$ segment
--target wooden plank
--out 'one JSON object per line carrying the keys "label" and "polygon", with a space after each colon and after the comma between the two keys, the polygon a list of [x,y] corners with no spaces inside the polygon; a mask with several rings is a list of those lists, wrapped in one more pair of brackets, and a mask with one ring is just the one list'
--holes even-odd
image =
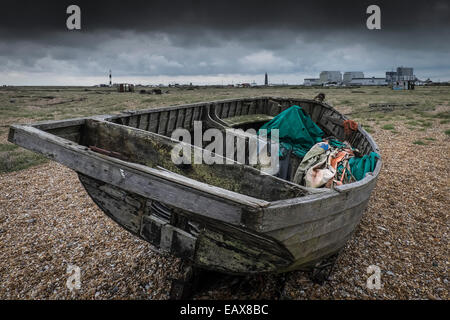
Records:
{"label": "wooden plank", "polygon": [[169,114],[169,111],[162,111],[160,114],[158,132],[156,133],[163,135],[165,135],[167,131],[167,126]]}
{"label": "wooden plank", "polygon": [[[135,205],[129,205],[123,199],[139,197],[120,189],[80,174],[80,180],[92,198],[107,215],[131,232],[141,237],[160,249],[185,259],[192,259],[196,245],[196,237],[170,224],[167,218],[155,216],[152,209],[144,210],[150,206],[142,204],[147,201],[143,198]],[[293,260],[293,256],[276,241],[227,224],[219,224],[213,219],[199,219],[203,225],[202,229],[208,228],[207,234],[213,232],[217,238],[225,236],[225,243],[217,242],[213,244],[214,249],[206,253],[207,257],[202,256],[202,259],[215,260],[214,265],[219,264],[230,272],[243,271],[234,267],[235,263],[222,264],[223,253],[218,261],[214,252],[223,251],[228,255],[232,254],[235,260],[247,259],[247,267],[252,264],[248,257],[242,257],[237,253],[242,251],[248,256],[255,255],[256,265],[262,265],[261,261],[264,257],[254,252],[264,252],[264,255],[281,262],[280,266],[285,266]],[[182,212],[190,217],[197,217],[187,212]],[[139,224],[139,217],[142,217],[142,224]]]}
{"label": "wooden plank", "polygon": [[241,116],[242,114],[242,101],[237,101],[236,103],[236,107],[235,116]]}
{"label": "wooden plank", "polygon": [[178,118],[178,114],[179,110],[173,110],[169,111],[167,127],[167,129],[164,135],[171,136],[171,134],[176,127],[176,123]]}
{"label": "wooden plank", "polygon": [[216,105],[212,105],[207,107],[206,116],[203,122],[207,125],[203,127],[206,128],[216,128],[224,132],[226,125],[225,121],[221,119],[218,115],[217,111],[217,107]]}
{"label": "wooden plank", "polygon": [[[209,109],[214,109],[215,112],[217,116],[221,117],[221,116],[223,109],[223,104],[219,103],[221,104],[216,104],[212,105]],[[211,112],[208,113],[211,114]]]}
{"label": "wooden plank", "polygon": [[225,104],[222,104],[221,112],[221,116],[219,117],[223,118],[227,118],[228,116],[229,108],[229,104],[227,103],[223,103]]}
{"label": "wooden plank", "polygon": [[323,247],[312,252],[306,256],[297,258],[293,263],[286,268],[278,270],[281,272],[288,272],[292,271],[297,270],[311,271],[314,266],[316,262],[318,262],[322,260],[326,257],[334,254],[339,252],[345,245],[352,235],[353,231],[346,234],[339,239],[332,242],[330,244]]}
{"label": "wooden plank", "polygon": [[140,232],[141,237],[155,246],[159,248],[161,240],[161,232],[162,226],[168,223],[157,216],[149,215],[151,216],[143,216],[142,225]]}
{"label": "wooden plank", "polygon": [[[126,195],[124,194],[122,199],[107,192],[101,188],[101,184],[87,176],[79,175],[80,180],[89,194],[96,204],[116,222],[127,230],[136,235],[139,234],[141,218],[143,211],[135,206],[128,204],[125,200]],[[112,192],[118,192],[113,186],[109,186]]]}
{"label": "wooden plank", "polygon": [[257,110],[256,103],[257,102],[254,101],[250,102],[248,113],[250,115],[258,113],[255,111]]}
{"label": "wooden plank", "polygon": [[269,103],[269,115],[274,116],[278,115],[281,111],[281,105],[277,102],[273,100],[270,100]]}
{"label": "wooden plank", "polygon": [[159,124],[159,112],[153,112],[149,114],[149,118],[150,116],[148,131],[156,133],[158,132]]}
{"label": "wooden plank", "polygon": [[236,127],[245,124],[262,122],[266,122],[272,120],[273,118],[274,117],[264,114],[250,114],[246,115],[238,116],[234,117],[230,117],[223,120],[228,126],[232,127]]}
{"label": "wooden plank", "polygon": [[236,116],[236,104],[238,103],[234,102],[230,102],[230,106],[228,116],[226,117],[232,117]]}
{"label": "wooden plank", "polygon": [[290,246],[291,251],[294,256],[296,260],[302,261],[303,264],[308,260],[312,260],[315,252],[319,251],[324,248],[337,243],[341,243],[345,244],[345,240],[347,240],[350,234],[354,232],[356,225],[359,221],[359,218],[356,222],[348,224],[338,229],[315,238],[307,240],[308,241],[298,243],[294,246]]}
{"label": "wooden plank", "polygon": [[132,127],[135,128],[138,126],[138,116],[134,115],[129,117],[129,121],[127,125]]}
{"label": "wooden plank", "polygon": [[[120,152],[129,157],[129,161],[155,167],[161,166],[184,175],[180,176],[180,180],[189,177],[205,183],[226,189],[237,192],[253,199],[258,198],[268,201],[304,194],[304,189],[295,184],[262,173],[254,168],[240,164],[196,164],[187,168],[183,171],[172,163],[170,152],[177,142],[166,137],[137,129],[127,128],[113,123],[88,121],[86,126],[90,132],[85,135],[92,138],[85,143],[112,151]],[[188,146],[192,149],[191,154],[196,147]]]}
{"label": "wooden plank", "polygon": [[183,127],[189,130],[193,129],[192,128],[192,124],[193,110],[192,108],[187,108],[189,109],[184,109],[186,110],[186,114],[184,120]]}
{"label": "wooden plank", "polygon": [[175,128],[175,129],[180,128],[184,128],[184,124],[186,112],[187,109],[180,109],[179,111],[178,109],[178,114],[176,123]]}
{"label": "wooden plank", "polygon": [[264,233],[278,240],[288,247],[291,246],[295,246],[302,242],[315,238],[339,229],[348,224],[358,222],[368,204],[368,200],[364,201],[364,202],[340,212],[336,212],[321,219],[305,222]]}
{"label": "wooden plank", "polygon": [[320,122],[320,116],[323,109],[320,105],[315,105],[312,111],[311,115],[311,119],[315,122]]}
{"label": "wooden plank", "polygon": [[180,182],[180,178],[169,173],[94,153],[83,147],[75,145],[71,142],[46,133],[31,127],[13,126],[14,132],[12,142],[33,151],[38,152],[79,172],[86,175],[148,198],[165,203],[171,203],[174,207],[230,223],[240,225],[242,218],[242,208],[246,207],[249,213],[255,210],[259,206],[257,198],[253,203],[243,203],[244,199],[240,194],[230,195],[237,197],[233,200],[225,198],[223,188],[220,194],[211,187],[186,178]]}
{"label": "wooden plank", "polygon": [[264,212],[260,228],[260,232],[267,232],[324,218],[332,215],[337,212],[341,212],[347,209],[358,205],[366,201],[370,196],[371,192],[374,187],[376,182],[376,178],[370,181],[370,180],[363,184],[352,186],[352,184],[347,185],[347,189],[341,189],[341,191],[346,190],[346,192],[330,191],[321,194],[307,195],[301,198],[295,198],[272,202],[271,205],[263,210]]}
{"label": "wooden plank", "polygon": [[242,108],[241,115],[247,115],[249,114],[250,104],[248,101],[244,101],[243,103],[242,101]]}
{"label": "wooden plank", "polygon": [[82,129],[82,125],[70,125],[72,126],[62,127],[58,127],[50,129],[47,131],[50,133],[58,136],[75,142],[79,142],[80,137]]}
{"label": "wooden plank", "polygon": [[227,273],[234,273],[238,274],[243,273],[275,272],[282,267],[286,267],[291,264],[292,258],[271,253],[258,246],[253,246],[247,239],[234,237],[229,234],[219,233],[212,230],[205,230],[198,236],[197,247],[194,260],[197,265],[204,268],[216,270]]}
{"label": "wooden plank", "polygon": [[139,115],[139,124],[138,128],[143,130],[147,130],[149,122],[149,114],[141,114],[143,115]]}
{"label": "wooden plank", "polygon": [[[170,106],[166,106],[148,109],[138,110],[133,110],[133,114],[137,115],[140,114],[154,112],[169,111],[182,108],[197,108],[204,109],[208,105],[219,103],[230,103],[240,101],[243,99],[234,99],[217,100],[215,101],[201,102],[189,104]],[[116,115],[107,115],[107,121],[113,121],[120,118],[128,117],[129,113],[124,113]],[[246,100],[253,99],[267,99],[267,97],[257,97],[253,98],[246,98]]]}
{"label": "wooden plank", "polygon": [[74,118],[76,119],[58,120],[57,120],[37,122],[31,125],[39,129],[47,131],[48,130],[58,129],[83,125],[85,122],[86,118]]}
{"label": "wooden plank", "polygon": [[181,229],[174,227],[166,221],[156,216],[151,215],[149,216],[143,216],[142,223],[142,228],[140,232],[140,236],[157,247],[178,257],[184,259],[193,259],[195,251],[195,245],[197,238]]}
{"label": "wooden plank", "polygon": [[226,116],[227,118],[230,117],[230,113],[232,112],[232,104],[233,103],[229,102],[227,104],[227,111]]}
{"label": "wooden plank", "polygon": [[197,106],[195,109],[194,107],[193,114],[191,124],[191,128],[194,128],[194,123],[195,121],[199,121],[200,117],[200,110]]}

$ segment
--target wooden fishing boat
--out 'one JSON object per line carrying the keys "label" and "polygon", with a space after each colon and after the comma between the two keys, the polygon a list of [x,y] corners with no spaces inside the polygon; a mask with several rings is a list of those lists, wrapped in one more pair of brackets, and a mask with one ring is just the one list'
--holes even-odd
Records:
{"label": "wooden fishing boat", "polygon": [[[236,161],[231,164],[176,166],[170,161],[170,151],[176,142],[170,136],[176,128],[193,129],[194,121],[202,121],[203,129],[258,128],[274,116],[293,105],[299,105],[325,133],[343,140],[344,134],[342,123],[346,118],[329,105],[317,101],[270,97],[258,97],[208,102],[90,117],[25,125],[14,125],[10,128],[9,141],[25,148],[42,154],[76,171],[88,194],[107,215],[131,233],[151,243],[155,249],[168,252],[197,267],[231,274],[278,273],[301,269],[309,270],[325,259],[339,252],[351,236],[362,216],[376,183],[382,162],[378,160],[375,170],[360,181],[328,189],[307,188],[260,172],[257,168]],[[363,154],[379,151],[377,145],[366,131],[360,127],[348,141]],[[292,169],[297,167],[299,159],[291,156]]]}

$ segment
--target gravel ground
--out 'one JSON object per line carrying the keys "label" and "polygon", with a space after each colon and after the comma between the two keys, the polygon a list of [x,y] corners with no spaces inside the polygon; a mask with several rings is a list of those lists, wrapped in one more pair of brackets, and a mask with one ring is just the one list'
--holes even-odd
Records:
{"label": "gravel ground", "polygon": [[[177,277],[178,260],[169,256],[153,252],[147,243],[136,238],[107,218],[88,197],[74,172],[53,161],[27,170],[0,175],[0,299],[168,299],[171,277]],[[373,135],[381,150],[384,166],[364,216],[354,235],[340,255],[329,281],[323,285],[313,284],[305,273],[295,272],[288,274],[283,296],[293,299],[449,299],[449,247],[448,242],[450,194],[449,171],[450,139],[438,124],[423,131],[409,130],[400,123],[393,122],[398,132],[383,130],[374,125],[376,131]],[[259,276],[245,279],[223,279],[196,295],[196,299],[262,299],[277,298],[277,276]],[[70,292],[66,286],[68,263],[81,268],[81,289]],[[366,288],[367,270],[368,265],[377,265],[381,270],[381,290]],[[424,140],[428,145],[416,145],[412,142],[432,136],[435,140]]]}

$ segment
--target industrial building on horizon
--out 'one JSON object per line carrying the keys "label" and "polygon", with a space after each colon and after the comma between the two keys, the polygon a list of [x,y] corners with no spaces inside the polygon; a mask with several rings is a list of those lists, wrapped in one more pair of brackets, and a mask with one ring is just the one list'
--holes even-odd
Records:
{"label": "industrial building on horizon", "polygon": [[350,72],[345,72],[343,78],[343,82],[346,83],[350,83],[352,79],[359,78],[364,78],[364,73],[360,71],[352,71]]}
{"label": "industrial building on horizon", "polygon": [[399,67],[394,71],[387,71],[384,78],[380,77],[364,77],[364,73],[361,71],[348,71],[344,73],[343,78],[340,71],[324,71],[320,72],[319,78],[304,78],[304,86],[345,86],[360,85],[358,86],[373,85],[379,86],[386,85],[391,85],[395,89],[413,89],[415,81],[417,80],[411,67]]}
{"label": "industrial building on horizon", "polygon": [[340,71],[322,71],[320,74],[319,78],[322,83],[326,83],[335,82],[337,83],[342,82],[342,75]]}

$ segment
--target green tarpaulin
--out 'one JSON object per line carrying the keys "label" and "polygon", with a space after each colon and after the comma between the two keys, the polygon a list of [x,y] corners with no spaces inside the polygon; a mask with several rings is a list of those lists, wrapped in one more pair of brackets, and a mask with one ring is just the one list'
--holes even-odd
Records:
{"label": "green tarpaulin", "polygon": [[312,120],[308,115],[304,113],[301,107],[294,105],[277,115],[270,121],[262,126],[257,134],[261,134],[261,130],[267,129],[267,134],[270,138],[270,131],[274,129],[279,129],[280,151],[280,156],[284,156],[281,153],[283,149],[288,150],[292,150],[293,153],[302,158],[315,143],[322,141],[323,132]]}
{"label": "green tarpaulin", "polygon": [[[317,143],[322,141],[322,137],[324,133],[312,120],[309,115],[305,114],[301,107],[294,105],[277,115],[270,121],[262,126],[258,134],[263,136],[262,130],[266,129],[269,137],[272,129],[279,129],[280,151],[280,157],[284,156],[283,151],[290,150],[296,155],[301,158]],[[352,174],[357,180],[361,180],[369,172],[373,172],[377,160],[381,157],[376,153],[372,151],[369,155],[365,155],[361,158],[353,157],[349,160],[349,164]],[[329,144],[340,149],[346,145],[338,140],[331,139]],[[338,169],[342,173],[342,165]]]}
{"label": "green tarpaulin", "polygon": [[380,159],[380,155],[372,151],[369,155],[365,155],[361,158],[353,157],[349,159],[349,164],[351,172],[355,179],[359,181],[359,180],[363,179],[368,172],[373,172],[375,168],[377,160],[378,159]]}

